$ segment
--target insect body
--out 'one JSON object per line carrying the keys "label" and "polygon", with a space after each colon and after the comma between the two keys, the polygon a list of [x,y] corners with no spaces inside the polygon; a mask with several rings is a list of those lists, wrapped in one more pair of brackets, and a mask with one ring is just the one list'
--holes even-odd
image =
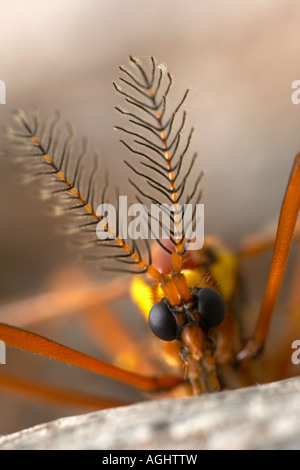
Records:
{"label": "insect body", "polygon": [[[255,334],[243,347],[236,315],[235,301],[240,291],[238,260],[214,239],[207,238],[202,249],[188,250],[196,236],[192,229],[197,219],[197,211],[193,208],[188,224],[183,227],[182,220],[191,204],[195,209],[201,198],[200,184],[204,173],[197,168],[197,155],[189,152],[193,130],[183,134],[186,118],[186,112],[179,116],[187,92],[172,112],[168,112],[167,99],[172,83],[172,77],[157,66],[153,57],[150,62],[150,72],[135,58],[130,57],[130,64],[133,70],[121,67],[122,76],[115,88],[124,98],[131,110],[117,109],[123,117],[127,117],[132,128],[115,127],[127,136],[121,140],[132,159],[124,162],[135,176],[129,179],[139,203],[159,206],[170,222],[168,228],[164,219],[156,219],[162,232],[169,228],[169,239],[161,238],[156,240],[156,249],[147,240],[125,238],[120,226],[112,227],[104,215],[97,212],[98,205],[118,200],[119,190],[112,191],[106,175],[98,188],[97,172],[98,160],[95,155],[93,169],[87,173],[83,162],[87,150],[85,140],[77,157],[71,149],[72,131],[68,128],[65,136],[56,130],[58,118],[42,123],[35,114],[28,118],[23,112],[16,115],[22,130],[18,132],[13,129],[8,132],[13,142],[12,156],[29,164],[29,178],[50,182],[50,188],[43,184],[42,193],[50,197],[61,196],[67,204],[58,211],[73,214],[75,222],[71,231],[84,238],[75,239],[76,245],[91,251],[85,257],[98,263],[103,268],[129,273],[134,276],[131,289],[132,297],[146,317],[159,345],[158,351],[169,367],[167,375],[146,376],[137,371],[129,371],[106,363],[29,332],[4,324],[0,324],[0,339],[8,345],[33,352],[122,381],[147,391],[172,390],[184,383],[190,383],[184,393],[199,393],[219,390],[230,385],[227,376],[234,373],[238,379],[233,386],[240,386],[250,381],[244,380],[247,369],[247,361],[261,350],[267,335],[270,321],[283,276],[300,206],[300,156],[296,157],[281,212],[270,275]],[[0,383],[12,388],[27,388],[21,384],[0,375]],[[98,407],[116,406],[115,401],[98,399]],[[96,227],[100,227],[107,237],[96,238]],[[87,190],[82,191],[84,173],[88,182]],[[47,395],[46,391],[36,390],[36,394]],[[232,365],[240,365],[233,373]]]}

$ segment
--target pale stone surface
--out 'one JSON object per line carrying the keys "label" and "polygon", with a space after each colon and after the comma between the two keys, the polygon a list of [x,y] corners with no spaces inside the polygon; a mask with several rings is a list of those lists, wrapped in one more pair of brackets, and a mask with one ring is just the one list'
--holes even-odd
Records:
{"label": "pale stone surface", "polygon": [[300,449],[300,379],[291,379],[282,382],[191,398],[176,400],[159,400],[73,417],[65,418],[4,437],[0,438],[0,450],[43,449],[153,449],[157,450],[174,449]]}

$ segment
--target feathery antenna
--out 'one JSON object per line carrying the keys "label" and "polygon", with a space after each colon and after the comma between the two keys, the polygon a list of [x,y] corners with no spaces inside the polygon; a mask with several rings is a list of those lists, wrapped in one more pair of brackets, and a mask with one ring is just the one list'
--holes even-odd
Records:
{"label": "feathery antenna", "polygon": [[[69,124],[64,130],[57,129],[59,118],[58,112],[52,119],[46,118],[40,119],[37,113],[33,112],[28,116],[21,111],[17,111],[15,117],[22,131],[17,131],[11,128],[6,129],[8,136],[12,142],[12,149],[6,154],[24,163],[27,173],[23,179],[24,182],[30,182],[37,179],[41,184],[41,179],[45,178],[40,189],[42,197],[49,198],[59,194],[63,195],[65,204],[60,203],[56,210],[57,215],[70,213],[79,220],[68,232],[94,233],[96,236],[96,225],[101,224],[103,230],[109,233],[110,239],[101,240],[95,236],[93,240],[74,241],[74,245],[84,248],[91,248],[105,247],[105,255],[87,255],[86,259],[97,261],[107,259],[129,264],[129,268],[120,269],[109,266],[103,268],[113,271],[131,272],[136,274],[147,272],[156,280],[160,279],[161,275],[151,264],[151,252],[148,242],[145,243],[148,254],[148,263],[142,258],[140,249],[135,241],[128,241],[121,238],[118,226],[115,232],[108,226],[103,217],[97,214],[97,205],[106,203],[109,182],[107,172],[105,172],[101,192],[101,201],[97,201],[98,190],[96,184],[99,174],[98,170],[99,156],[94,154],[92,169],[87,172],[85,166],[85,158],[88,152],[87,141],[83,139],[81,152],[76,156],[72,149],[73,131]],[[107,247],[114,249],[113,254],[107,255]],[[87,182],[87,190],[83,191],[84,178]],[[115,249],[120,249],[124,254],[116,253]]]}
{"label": "feathery antenna", "polygon": [[[186,111],[180,112],[188,94],[187,90],[178,104],[172,112],[167,113],[167,99],[173,82],[170,74],[164,72],[162,66],[157,66],[152,56],[150,68],[148,73],[139,60],[130,56],[130,63],[133,71],[120,67],[122,74],[119,80],[120,84],[114,83],[115,90],[122,95],[127,103],[131,105],[132,111],[128,111],[116,106],[116,110],[121,114],[127,117],[129,122],[133,125],[133,130],[118,126],[114,127],[131,137],[132,143],[121,140],[122,144],[134,155],[140,157],[141,171],[136,166],[136,162],[132,164],[125,160],[126,165],[130,168],[132,172],[144,181],[145,190],[134,180],[129,180],[132,185],[143,199],[162,206],[166,202],[171,205],[172,209],[169,214],[174,229],[171,233],[170,239],[177,253],[181,255],[187,250],[190,241],[181,224],[179,204],[183,207],[187,204],[197,204],[201,198],[201,192],[199,186],[204,172],[200,172],[190,193],[189,175],[191,175],[198,154],[188,155],[193,132],[193,127],[184,139],[182,135],[186,120]],[[185,158],[189,158],[189,163],[183,172],[183,162]],[[164,245],[162,241],[158,240],[159,245],[169,253],[169,249]],[[189,225],[192,226],[195,220],[195,210]],[[148,192],[147,186],[155,191]],[[160,220],[160,229],[164,228]],[[181,232],[181,236],[175,235]]]}
{"label": "feathery antenna", "polygon": [[[93,164],[86,165],[88,150],[87,140],[83,138],[81,148],[77,155],[73,148],[73,128],[68,124],[63,128],[59,125],[60,115],[56,112],[53,118],[40,118],[37,112],[25,113],[19,111],[14,114],[21,130],[8,129],[7,133],[12,142],[12,149],[6,153],[18,161],[22,161],[27,171],[22,179],[26,182],[34,180],[39,182],[39,193],[44,198],[51,198],[60,195],[59,203],[55,209],[56,214],[72,214],[76,219],[76,223],[68,229],[68,233],[89,234],[93,233],[93,239],[82,239],[74,241],[75,246],[93,249],[93,253],[83,257],[93,261],[109,261],[109,266],[100,264],[101,269],[134,273],[148,273],[153,280],[160,282],[165,278],[152,264],[151,248],[148,240],[137,240],[123,239],[118,223],[112,230],[104,216],[97,215],[97,207],[102,204],[114,202],[119,216],[118,191],[111,191],[108,174],[103,168],[99,168],[99,155],[95,153],[93,157]],[[141,203],[145,200],[160,206],[168,215],[172,224],[170,239],[178,256],[184,254],[190,241],[187,232],[187,226],[182,231],[181,223],[184,216],[179,209],[187,204],[197,204],[202,196],[199,187],[203,174],[199,173],[191,190],[189,177],[193,172],[198,154],[189,152],[193,129],[183,136],[183,131],[186,120],[186,112],[181,110],[188,94],[188,89],[172,112],[167,111],[167,100],[172,84],[172,77],[151,58],[149,72],[136,58],[130,57],[130,61],[133,71],[120,67],[122,75],[119,79],[122,87],[114,82],[114,87],[131,107],[131,111],[115,108],[133,124],[133,130],[120,127],[115,127],[131,138],[132,142],[120,141],[139,161],[139,166],[132,162],[126,160],[125,163],[134,175],[130,182],[137,192],[136,198]],[[96,228],[99,224],[110,235],[109,239],[102,240],[96,237]],[[156,240],[167,253],[173,253],[161,240]],[[157,220],[161,229],[165,229],[163,221]],[[191,228],[195,219],[195,210],[193,210]],[[142,251],[146,252],[146,261],[142,256]],[[115,269],[112,261],[117,261],[118,265]],[[141,186],[139,179],[145,183]]]}

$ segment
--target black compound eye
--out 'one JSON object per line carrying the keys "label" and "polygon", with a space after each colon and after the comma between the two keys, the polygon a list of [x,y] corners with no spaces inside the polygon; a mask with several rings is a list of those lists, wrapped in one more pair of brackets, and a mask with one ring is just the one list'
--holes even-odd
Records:
{"label": "black compound eye", "polygon": [[222,296],[215,290],[211,288],[203,288],[197,293],[198,301],[198,310],[205,324],[210,328],[216,327],[221,324],[224,319],[226,311],[226,306]]}
{"label": "black compound eye", "polygon": [[151,308],[148,319],[150,327],[153,333],[159,338],[165,341],[171,341],[175,339],[177,335],[177,326],[175,318],[170,310],[166,304],[162,301],[158,302]]}

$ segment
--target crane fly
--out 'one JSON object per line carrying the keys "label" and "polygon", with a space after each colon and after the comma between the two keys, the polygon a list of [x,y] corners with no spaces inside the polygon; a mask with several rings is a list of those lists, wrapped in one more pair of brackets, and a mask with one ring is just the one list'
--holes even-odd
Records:
{"label": "crane fly", "polygon": [[[73,136],[72,127],[60,128],[58,113],[51,119],[44,119],[34,112],[26,113],[19,111],[15,114],[19,127],[6,130],[12,144],[6,155],[22,162],[28,170],[24,179],[37,181],[41,195],[59,203],[55,210],[63,215],[73,217],[67,233],[73,234],[75,247],[83,249],[83,257],[94,262],[103,269],[131,276],[130,294],[150,326],[155,352],[166,366],[160,369],[160,363],[150,366],[151,374],[145,374],[145,368],[134,370],[107,363],[21,328],[4,323],[0,323],[0,338],[6,345],[45,356],[125,383],[144,391],[150,396],[162,391],[172,396],[186,396],[218,391],[230,387],[240,387],[256,381],[251,375],[253,358],[262,353],[274,308],[283,278],[293,236],[298,239],[300,231],[297,224],[300,202],[300,155],[296,156],[281,209],[276,237],[263,237],[245,245],[238,256],[228,251],[217,238],[206,237],[203,249],[189,250],[191,239],[186,231],[178,234],[178,208],[191,203],[195,208],[201,200],[201,184],[203,173],[199,167],[197,153],[191,152],[193,129],[186,130],[186,112],[182,110],[189,91],[184,93],[178,104],[169,110],[168,102],[173,79],[152,57],[145,66],[138,59],[130,57],[129,66],[120,68],[121,76],[114,86],[127,108],[116,107],[126,125],[115,127],[120,134],[126,158],[122,163],[131,173],[129,180],[138,202],[147,205],[172,205],[174,212],[165,209],[172,223],[169,240],[159,238],[152,243],[148,239],[134,240],[122,237],[119,225],[112,228],[105,218],[96,211],[99,204],[115,204],[118,213],[119,188],[113,186],[110,178],[111,168],[106,172],[95,153],[92,166],[86,163],[87,143],[83,138],[82,149],[77,152],[72,148]],[[237,300],[241,291],[239,268],[240,260],[264,251],[274,245],[274,250],[270,272],[255,331],[252,337],[246,341],[241,337]],[[83,306],[99,302],[99,317],[108,328],[106,333],[100,327],[96,332],[104,342],[111,341],[118,353],[125,347],[126,333],[110,316],[101,311],[101,305],[122,291],[121,278],[102,288],[70,293],[64,297],[58,296],[57,311],[75,307],[76,303]],[[1,368],[0,383],[2,390],[19,391],[25,395],[101,409],[125,404],[121,401],[85,395],[23,380],[4,373]],[[136,346],[135,355],[148,361],[146,349]],[[97,226],[110,236],[104,240],[96,236]],[[195,222],[195,210],[191,222]],[[163,228],[161,218],[158,225]]]}

